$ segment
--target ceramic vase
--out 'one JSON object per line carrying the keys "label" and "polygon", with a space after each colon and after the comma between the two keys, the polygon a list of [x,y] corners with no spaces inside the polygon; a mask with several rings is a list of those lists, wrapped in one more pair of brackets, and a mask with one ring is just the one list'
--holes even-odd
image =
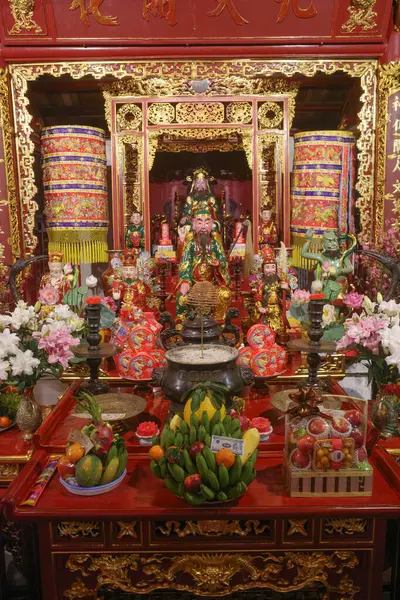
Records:
{"label": "ceramic vase", "polygon": [[32,388],[28,388],[24,392],[21,398],[20,404],[16,414],[16,422],[22,433],[22,438],[25,440],[31,440],[35,432],[41,423],[42,419],[41,411],[34,397],[33,390]]}

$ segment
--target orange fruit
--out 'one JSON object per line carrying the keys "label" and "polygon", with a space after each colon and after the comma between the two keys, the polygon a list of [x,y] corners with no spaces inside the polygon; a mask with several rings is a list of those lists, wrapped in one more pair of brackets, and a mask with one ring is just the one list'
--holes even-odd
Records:
{"label": "orange fruit", "polygon": [[218,465],[223,464],[224,464],[226,468],[228,468],[232,467],[235,462],[235,455],[231,450],[227,449],[220,449],[216,455],[216,461]]}
{"label": "orange fruit", "polygon": [[83,447],[81,444],[77,443],[72,443],[66,450],[66,455],[72,463],[76,463],[83,457],[85,452]]}
{"label": "orange fruit", "polygon": [[8,416],[4,416],[0,418],[0,428],[5,428],[11,426],[12,422]]}
{"label": "orange fruit", "polygon": [[155,445],[150,449],[149,454],[152,459],[157,462],[164,456],[164,449],[159,445]]}

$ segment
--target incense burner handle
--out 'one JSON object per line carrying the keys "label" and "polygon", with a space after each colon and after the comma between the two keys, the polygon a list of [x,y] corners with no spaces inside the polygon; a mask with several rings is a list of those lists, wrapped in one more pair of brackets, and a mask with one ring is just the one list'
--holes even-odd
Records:
{"label": "incense burner handle", "polygon": [[236,307],[232,307],[228,309],[225,320],[225,323],[221,333],[221,341],[226,345],[232,347],[236,346],[240,339],[240,330],[238,326],[232,324],[232,319],[239,317],[239,311]]}

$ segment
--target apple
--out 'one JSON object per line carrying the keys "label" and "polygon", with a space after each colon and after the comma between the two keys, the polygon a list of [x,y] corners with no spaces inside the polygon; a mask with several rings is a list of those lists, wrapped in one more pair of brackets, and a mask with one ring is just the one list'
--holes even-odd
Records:
{"label": "apple", "polygon": [[354,438],[356,448],[360,448],[363,444],[364,442],[364,438],[363,434],[361,430],[357,428],[353,428],[352,432],[350,433],[350,437]]}
{"label": "apple", "polygon": [[184,487],[185,491],[192,493],[196,493],[200,491],[200,487],[202,483],[201,475],[197,474],[193,474],[186,477],[184,481]]}
{"label": "apple", "polygon": [[311,420],[308,425],[308,430],[310,434],[315,435],[320,435],[326,431],[328,426],[327,425],[327,424],[323,419],[318,417]]}
{"label": "apple", "polygon": [[307,434],[297,438],[297,447],[302,453],[307,454],[311,453],[313,450],[315,442],[315,438],[308,434]]}
{"label": "apple", "polygon": [[367,460],[367,453],[365,447],[362,447],[358,449],[358,460],[359,462],[363,462]]}
{"label": "apple", "polygon": [[332,422],[332,429],[337,432],[343,434],[349,433],[351,429],[351,426],[349,422],[345,419],[341,417],[335,417]]}
{"label": "apple", "polygon": [[196,454],[201,453],[203,450],[205,446],[205,444],[199,441],[197,441],[193,443],[193,444],[190,448],[189,452],[192,457],[196,456]]}
{"label": "apple", "polygon": [[302,452],[297,448],[292,452],[291,457],[291,461],[294,466],[298,468],[305,468],[309,466],[311,459],[309,455]]}
{"label": "apple", "polygon": [[70,477],[75,477],[75,472],[76,466],[73,462],[72,464],[71,460],[65,455],[59,459],[57,467],[60,477],[65,480]]}
{"label": "apple", "polygon": [[348,411],[344,414],[344,418],[348,420],[353,427],[359,427],[362,423],[362,414],[357,410],[353,409]]}

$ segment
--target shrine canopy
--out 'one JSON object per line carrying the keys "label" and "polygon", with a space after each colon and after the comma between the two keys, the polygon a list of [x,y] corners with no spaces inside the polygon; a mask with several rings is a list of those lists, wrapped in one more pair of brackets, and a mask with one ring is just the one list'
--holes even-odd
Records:
{"label": "shrine canopy", "polygon": [[23,2],[16,0],[0,0],[2,19],[1,41],[3,45],[75,45],[82,43],[89,45],[125,44],[150,46],[155,45],[210,44],[214,45],[277,44],[360,44],[385,41],[392,8],[392,0],[372,0],[365,2],[354,0],[248,0],[144,0],[58,0]]}

